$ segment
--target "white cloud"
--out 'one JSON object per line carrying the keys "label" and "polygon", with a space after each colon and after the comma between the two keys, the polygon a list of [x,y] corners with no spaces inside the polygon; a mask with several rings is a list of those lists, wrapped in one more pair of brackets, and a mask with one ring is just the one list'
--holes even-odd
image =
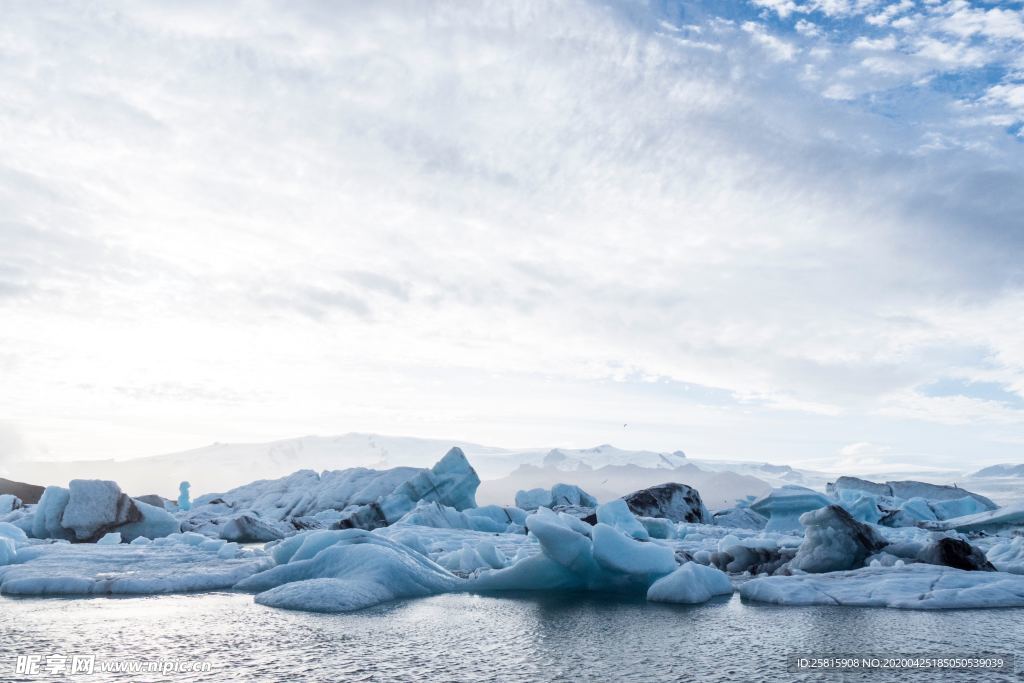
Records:
{"label": "white cloud", "polygon": [[[0,356],[19,360],[0,367],[6,392],[0,410],[59,455],[128,455],[187,447],[197,443],[359,429],[523,443],[607,441],[600,424],[622,424],[622,412],[641,413],[631,437],[658,449],[685,437],[734,456],[767,457],[775,435],[835,420],[845,442],[858,441],[858,420],[875,418],[970,347],[990,350],[1012,369],[1014,333],[970,318],[1004,296],[1020,265],[990,255],[1012,253],[1022,199],[997,194],[1024,175],[1009,141],[948,124],[950,97],[930,100],[908,122],[860,110],[852,100],[884,83],[862,51],[836,41],[831,31],[782,34],[755,21],[736,25],[710,17],[674,27],[595,3],[345,5],[266,4],[243,13],[222,7],[125,3],[110,15],[81,8],[28,4],[4,19],[0,102],[2,235],[6,248],[0,261]],[[710,408],[671,392],[678,382],[715,388],[725,398]],[[873,11],[873,3],[815,3],[815,17]],[[990,53],[969,46],[945,62],[962,64]],[[952,142],[942,151],[921,151],[938,131]],[[933,67],[913,62],[915,77]]]}

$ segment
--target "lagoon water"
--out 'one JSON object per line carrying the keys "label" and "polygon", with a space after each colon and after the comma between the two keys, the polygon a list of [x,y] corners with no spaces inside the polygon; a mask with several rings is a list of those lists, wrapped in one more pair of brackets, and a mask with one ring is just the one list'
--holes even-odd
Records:
{"label": "lagoon water", "polygon": [[[352,614],[332,615],[285,611],[255,605],[250,594],[218,593],[131,598],[35,599],[0,598],[0,680],[52,681],[60,677],[15,675],[15,657],[19,654],[95,654],[98,660],[131,658],[145,660],[187,659],[211,662],[211,673],[142,675],[132,680],[347,681],[685,681],[896,680],[1022,681],[1022,673],[911,672],[789,673],[787,654],[896,654],[975,655],[983,652],[1012,653],[1024,650],[1024,610],[964,610],[931,612],[835,607],[792,608],[745,603],[736,595],[693,607],[652,604],[641,599],[587,594],[447,595],[393,603]],[[72,675],[65,680],[127,680],[124,674]]]}

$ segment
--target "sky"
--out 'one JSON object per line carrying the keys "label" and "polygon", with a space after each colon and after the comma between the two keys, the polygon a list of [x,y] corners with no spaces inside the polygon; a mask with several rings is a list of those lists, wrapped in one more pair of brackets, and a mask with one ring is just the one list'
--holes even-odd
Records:
{"label": "sky", "polygon": [[822,0],[387,2],[189,2],[29,3],[0,2],[0,459],[128,458],[224,442],[358,431],[462,439],[497,446],[616,446],[849,469],[903,465],[965,468],[1024,459],[1024,6],[1021,2]]}

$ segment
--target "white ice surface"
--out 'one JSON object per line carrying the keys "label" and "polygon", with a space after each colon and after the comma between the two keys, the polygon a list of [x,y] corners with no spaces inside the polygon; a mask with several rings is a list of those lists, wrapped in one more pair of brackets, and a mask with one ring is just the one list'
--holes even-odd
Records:
{"label": "white ice surface", "polygon": [[774,490],[770,493],[750,505],[752,510],[769,518],[765,530],[773,532],[782,532],[798,530],[802,528],[799,521],[800,515],[809,511],[821,508],[833,503],[834,501],[820,493],[801,486],[789,485]]}
{"label": "white ice surface", "polygon": [[1024,574],[1024,537],[1017,536],[1010,539],[1000,541],[992,545],[986,554],[987,558],[999,571],[1017,574]]}
{"label": "white ice surface", "polygon": [[223,559],[215,552],[206,551],[173,539],[159,539],[165,543],[103,545],[55,543],[31,545],[19,549],[14,563],[0,567],[0,593],[11,595],[56,596],[67,595],[151,594],[228,589],[243,578],[269,565],[269,557],[249,551],[240,559]]}
{"label": "white ice surface", "polygon": [[455,590],[464,582],[435,563],[404,545],[364,530],[348,529],[339,531],[316,532],[295,537],[308,536],[291,552],[278,554],[285,562],[268,570],[244,579],[236,585],[238,589],[257,592],[256,601],[261,604],[289,609],[329,612],[350,611],[401,598],[418,597]]}
{"label": "white ice surface", "polygon": [[757,578],[743,584],[739,590],[745,599],[784,605],[841,605],[911,609],[986,608],[993,607],[1024,607],[1024,576],[999,572],[967,571],[929,564],[907,564],[902,566],[868,567],[849,571]]}
{"label": "white ice surface", "polygon": [[648,590],[647,597],[648,601],[690,604],[702,603],[718,595],[728,595],[734,591],[728,575],[718,569],[693,562],[687,562],[670,574],[655,581]]}

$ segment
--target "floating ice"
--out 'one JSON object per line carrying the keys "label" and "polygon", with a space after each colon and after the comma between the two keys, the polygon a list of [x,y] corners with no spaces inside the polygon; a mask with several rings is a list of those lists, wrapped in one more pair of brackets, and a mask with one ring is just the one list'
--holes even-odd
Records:
{"label": "floating ice", "polygon": [[527,515],[526,511],[513,507],[487,506],[480,508],[471,508],[461,512],[436,502],[420,501],[416,507],[397,521],[394,526],[408,526],[412,525],[436,528],[455,528],[494,532],[505,532],[512,528],[517,531],[524,525]]}
{"label": "floating ice", "polygon": [[647,540],[650,536],[646,529],[629,508],[625,500],[617,499],[599,506],[596,511],[597,522],[606,524],[613,527],[629,536],[639,540]]}
{"label": "floating ice", "polygon": [[126,523],[116,528],[125,541],[130,542],[140,537],[154,539],[170,535],[180,531],[180,522],[171,514],[162,508],[158,507],[136,500],[135,505],[141,518],[137,521]]}
{"label": "floating ice", "polygon": [[70,540],[75,537],[73,533],[61,526],[62,515],[70,497],[69,490],[58,486],[47,486],[35,508],[30,534],[35,538],[49,538]]}
{"label": "floating ice", "polygon": [[117,545],[122,543],[122,538],[120,533],[116,532],[109,532],[103,536],[103,537],[96,541],[96,545]]}
{"label": "floating ice", "polygon": [[998,571],[1024,575],[1024,537],[1016,536],[1011,539],[997,543],[990,548],[987,554],[987,558],[995,567]]}
{"label": "floating ice", "polygon": [[718,595],[728,595],[734,591],[727,574],[717,569],[692,562],[687,562],[670,574],[654,582],[648,590],[647,597],[648,601],[691,604],[702,603]]}
{"label": "floating ice", "polygon": [[799,518],[803,513],[829,506],[833,501],[821,494],[805,487],[794,485],[787,485],[776,489],[751,504],[750,509],[768,518],[765,530],[770,531],[788,531],[801,529]]}
{"label": "floating ice", "polygon": [[717,526],[732,528],[739,528],[755,530],[759,530],[764,529],[768,521],[766,517],[750,509],[748,505],[744,505],[724,510],[714,513],[712,523]]}
{"label": "floating ice", "polygon": [[84,541],[97,539],[113,528],[126,523],[139,521],[141,516],[134,501],[120,490],[116,482],[104,480],[91,480],[75,479],[69,483],[69,498],[61,516],[61,526],[73,532],[77,540]]}
{"label": "floating ice", "polygon": [[179,485],[179,496],[177,502],[179,511],[188,511],[191,509],[190,494],[189,490],[191,484],[187,481],[182,481]]}
{"label": "floating ice", "polygon": [[325,612],[342,612],[355,610],[400,598],[419,597],[454,590],[461,586],[461,580],[435,563],[404,545],[364,530],[348,529],[339,531],[305,533],[288,540],[290,552],[278,553],[282,564],[240,581],[235,588],[257,593],[255,600],[261,604],[289,609]]}
{"label": "floating ice", "polygon": [[892,567],[867,567],[850,571],[757,578],[740,586],[740,593],[745,599],[784,605],[841,605],[911,609],[985,608],[994,607],[1024,607],[1024,576],[997,572],[974,572],[927,564],[903,564],[900,560]]}
{"label": "floating ice", "polygon": [[57,596],[64,595],[154,594],[228,589],[241,579],[267,566],[270,558],[249,551],[240,559],[224,559],[214,552],[204,551],[172,537],[159,539],[160,543],[107,545],[62,543],[31,545],[20,548],[14,563],[0,568],[0,593],[11,595]]}
{"label": "floating ice", "polygon": [[552,508],[556,506],[586,507],[591,508],[598,506],[597,500],[577,486],[563,483],[557,483],[550,489],[538,488],[517,491],[515,498],[516,507],[530,511],[536,510],[541,507]]}
{"label": "floating ice", "polygon": [[976,531],[995,531],[1009,527],[1024,526],[1024,504],[1017,504],[1002,508],[931,523],[929,527],[937,530]]}
{"label": "floating ice", "polygon": [[13,494],[2,494],[0,497],[0,515],[4,515],[22,507],[22,500]]}
{"label": "floating ice", "polygon": [[879,551],[886,545],[886,541],[871,527],[855,520],[845,509],[837,505],[831,505],[824,508],[804,513],[799,520],[806,527],[805,538],[789,566],[793,569],[815,573],[828,572],[855,568],[861,565],[868,556]]}

